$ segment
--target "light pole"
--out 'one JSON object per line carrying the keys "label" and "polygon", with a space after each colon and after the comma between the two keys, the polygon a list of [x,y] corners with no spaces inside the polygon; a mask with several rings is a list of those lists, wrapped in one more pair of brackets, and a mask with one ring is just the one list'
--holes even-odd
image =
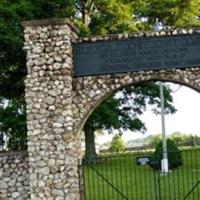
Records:
{"label": "light pole", "polygon": [[[166,175],[169,171],[168,160],[167,143],[166,131],[165,124],[165,117],[164,108],[165,110],[164,103],[164,99],[163,88],[163,84],[164,83],[160,82],[160,91],[161,107],[161,118],[162,134],[162,150],[163,156],[161,162],[161,170],[164,175]],[[154,27],[155,31],[161,31],[163,29],[163,25],[161,21],[160,23],[158,18],[157,17],[156,22]]]}
{"label": "light pole", "polygon": [[166,130],[165,125],[165,121],[164,104],[164,100],[163,87],[163,83],[160,82],[160,91],[161,107],[161,117],[162,133],[162,143],[163,155],[163,159],[161,161],[161,169],[163,174],[167,174],[169,171],[168,161],[167,144]]}

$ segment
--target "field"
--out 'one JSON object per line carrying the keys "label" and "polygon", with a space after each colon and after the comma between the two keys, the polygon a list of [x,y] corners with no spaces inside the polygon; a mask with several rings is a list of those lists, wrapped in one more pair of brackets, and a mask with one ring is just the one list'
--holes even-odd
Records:
{"label": "field", "polygon": [[200,200],[200,179],[200,149],[194,149],[182,150],[183,161],[183,165],[177,169],[172,171],[167,175],[165,176],[160,173],[153,170],[149,165],[139,166],[137,165],[136,160],[139,156],[149,155],[151,152],[140,152],[121,155],[107,156],[102,157],[101,159],[94,164],[92,162],[85,164],[84,169],[85,195],[87,200],[124,200],[122,199],[131,200],[195,200]]}

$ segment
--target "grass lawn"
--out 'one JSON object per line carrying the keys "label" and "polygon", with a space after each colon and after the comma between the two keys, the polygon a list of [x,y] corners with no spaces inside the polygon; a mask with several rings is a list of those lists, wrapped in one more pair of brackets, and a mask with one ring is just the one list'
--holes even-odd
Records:
{"label": "grass lawn", "polygon": [[[171,172],[167,176],[163,176],[159,173],[155,171],[147,165],[143,166],[138,166],[136,163],[136,157],[150,154],[147,152],[140,152],[115,156],[107,156],[102,158],[101,161],[96,164],[89,164],[85,165],[84,169],[85,191],[86,196],[86,200],[121,200],[125,199],[130,200],[184,200],[184,198],[187,194],[200,179],[200,149],[187,150],[183,150],[182,154],[184,162],[183,166]],[[187,199],[188,200],[200,200],[200,183]]]}

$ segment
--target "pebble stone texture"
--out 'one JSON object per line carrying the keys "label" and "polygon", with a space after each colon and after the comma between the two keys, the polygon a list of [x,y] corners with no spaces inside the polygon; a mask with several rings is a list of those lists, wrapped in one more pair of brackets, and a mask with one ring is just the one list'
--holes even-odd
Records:
{"label": "pebble stone texture", "polygon": [[28,169],[29,171],[28,162],[28,157],[27,152],[10,152],[8,153],[0,153],[0,199],[3,200],[10,200],[14,199],[19,200],[25,200],[29,199],[30,192],[29,183],[29,176]]}
{"label": "pebble stone texture", "polygon": [[81,179],[79,175],[78,165],[81,159],[80,133],[86,120],[92,111],[108,96],[119,89],[125,86],[145,81],[156,80],[170,81],[186,85],[200,92],[200,68],[175,69],[155,71],[145,71],[112,75],[92,76],[74,78],[73,73],[72,42],[96,42],[99,40],[121,40],[132,37],[147,37],[169,35],[200,34],[200,30],[190,29],[184,29],[169,31],[162,31],[158,33],[151,32],[127,34],[121,34],[102,37],[98,36],[90,38],[78,38],[77,32],[73,25],[66,19],[55,19],[53,20],[45,20],[26,22],[24,24],[24,33],[25,41],[24,48],[27,52],[27,64],[28,74],[25,81],[26,87],[26,91],[28,135],[28,142],[30,185],[31,200],[78,200],[82,198],[81,191]]}

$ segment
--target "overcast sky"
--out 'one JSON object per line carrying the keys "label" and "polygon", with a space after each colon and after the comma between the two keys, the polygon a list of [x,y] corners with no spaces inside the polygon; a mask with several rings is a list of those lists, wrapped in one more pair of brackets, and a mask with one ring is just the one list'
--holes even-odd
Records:
{"label": "overcast sky", "polygon": [[[175,92],[173,93],[174,105],[178,111],[174,114],[167,115],[165,116],[166,130],[167,135],[176,131],[191,134],[196,134],[200,135],[200,93],[197,92],[192,89],[189,88],[184,86],[179,87],[179,85],[174,84],[170,84],[170,85]],[[152,112],[148,110],[142,117],[142,119],[145,123],[147,128],[147,133],[146,131],[145,137],[151,134],[156,134],[161,133],[161,120],[160,115],[156,115],[152,113]],[[125,142],[129,140],[137,138],[142,137],[141,133],[134,133],[126,132],[128,133],[124,133],[123,138]],[[103,143],[112,139],[112,135],[108,136],[109,135],[101,137],[98,138],[98,142]]]}

